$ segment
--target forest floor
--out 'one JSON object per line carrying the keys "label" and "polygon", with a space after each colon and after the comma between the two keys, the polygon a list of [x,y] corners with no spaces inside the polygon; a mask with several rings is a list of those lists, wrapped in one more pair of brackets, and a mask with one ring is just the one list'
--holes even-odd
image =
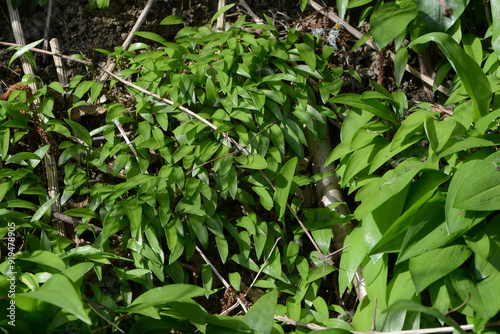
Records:
{"label": "forest floor", "polygon": [[[93,51],[95,47],[111,51],[117,46],[121,45],[134,25],[145,5],[146,0],[111,0],[109,9],[105,10],[91,9],[87,0],[54,0],[49,37],[59,39],[61,53],[68,55],[80,54],[105,66],[107,58],[104,54]],[[353,79],[344,83],[343,92],[358,93],[372,89],[370,81],[380,82],[391,91],[395,88],[393,69],[390,59],[379,64],[379,54],[365,45],[353,52],[349,51],[358,39],[343,30],[337,43],[338,50],[332,55],[332,66],[355,71],[361,76],[361,83]],[[175,1],[157,0],[153,6],[140,30],[157,33],[169,41],[174,41],[179,26],[164,26],[159,24],[168,15],[176,15],[182,18],[188,26],[201,26],[209,24],[210,20],[217,10],[217,0],[181,0]],[[301,12],[298,0],[246,0],[247,4],[259,18],[264,19],[264,14],[273,19],[279,30],[285,35],[287,30],[293,27],[307,31],[324,26],[332,27],[336,24],[328,20],[320,13],[308,7],[305,12]],[[30,7],[30,1],[24,0],[19,9],[26,42],[31,43],[43,38],[48,7]],[[20,64],[16,62],[8,69],[9,60],[12,53],[0,46],[0,94],[4,92],[12,85],[21,80]],[[428,101],[420,80],[407,73],[403,79],[402,88],[410,101]],[[36,54],[37,74],[45,83],[57,81],[55,66],[51,58]],[[15,42],[5,1],[11,0],[0,0],[0,42]],[[76,63],[66,63],[69,79],[79,74],[91,77],[92,73],[85,67]],[[238,1],[227,1],[236,2],[235,6],[227,12],[226,18],[229,24],[248,12]],[[218,306],[216,301],[211,311],[209,305],[204,305],[209,312],[219,312],[225,305],[223,300]],[[344,19],[354,27],[358,27],[358,18],[352,14]],[[418,67],[415,56],[410,56],[409,62]],[[334,7],[335,0],[324,1],[327,6]],[[366,30],[366,23],[358,29]],[[137,36],[133,42],[142,41]],[[226,302],[232,296],[224,296]],[[384,69],[385,74],[380,74],[380,69]],[[247,20],[252,20],[251,16],[247,14]]]}

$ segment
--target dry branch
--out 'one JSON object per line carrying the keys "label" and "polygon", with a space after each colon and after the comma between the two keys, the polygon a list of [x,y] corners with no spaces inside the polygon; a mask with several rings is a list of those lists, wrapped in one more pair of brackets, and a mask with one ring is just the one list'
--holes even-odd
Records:
{"label": "dry branch", "polygon": [[[44,157],[46,167],[47,185],[47,192],[50,199],[58,197],[59,193],[58,175],[57,168],[57,162],[52,150],[48,150]],[[11,21],[13,32],[15,37],[16,43],[22,46],[26,45],[19,15],[17,8],[13,9],[11,1],[7,1],[7,5]],[[34,74],[35,72],[33,66],[25,57],[21,57],[22,66],[25,74]],[[64,224],[60,221],[56,220],[53,224],[54,227],[63,237],[66,233]],[[61,212],[60,200],[58,198],[52,207],[52,212]],[[29,85],[34,95],[38,89],[36,82]],[[36,109],[40,104],[40,100],[38,99],[32,102]]]}

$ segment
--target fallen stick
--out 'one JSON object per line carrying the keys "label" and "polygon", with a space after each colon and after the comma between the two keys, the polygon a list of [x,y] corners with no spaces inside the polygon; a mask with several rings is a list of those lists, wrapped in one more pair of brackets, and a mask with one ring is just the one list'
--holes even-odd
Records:
{"label": "fallen stick", "polygon": [[[48,150],[44,157],[46,167],[47,185],[47,192],[50,199],[58,197],[59,193],[57,162],[52,150]],[[16,43],[22,46],[26,45],[18,10],[12,7],[11,1],[6,1],[11,21],[14,36],[15,36]],[[25,74],[30,74],[34,75],[35,72],[33,67],[26,57],[22,56],[21,59],[23,70]],[[61,221],[55,220],[53,226],[62,236],[66,236],[65,226]],[[60,200],[58,198],[52,206],[52,212],[61,212]],[[29,85],[34,95],[38,90],[38,85],[34,83],[29,84]],[[32,102],[36,109],[41,103],[39,98]]]}

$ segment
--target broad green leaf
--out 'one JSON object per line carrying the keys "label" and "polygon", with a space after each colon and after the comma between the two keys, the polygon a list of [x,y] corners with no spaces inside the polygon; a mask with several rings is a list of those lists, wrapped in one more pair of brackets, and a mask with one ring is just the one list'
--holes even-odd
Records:
{"label": "broad green leaf", "polygon": [[287,202],[289,195],[293,177],[298,163],[298,158],[296,157],[291,159],[283,166],[281,170],[278,174],[276,179],[275,186],[276,189],[273,198],[278,216],[280,221],[283,221],[287,206]]}
{"label": "broad green leaf", "polygon": [[327,101],[330,102],[344,104],[370,112],[374,115],[389,121],[397,125],[397,119],[395,114],[383,104],[376,100],[362,100],[360,95],[356,94],[346,93],[334,97]]}
{"label": "broad green leaf", "polygon": [[435,92],[441,84],[448,74],[450,69],[451,69],[451,64],[447,63],[446,63],[439,67],[439,68],[436,72],[436,74],[433,83],[433,91]]}
{"label": "broad green leaf", "polygon": [[431,31],[435,31],[446,32],[457,20],[460,17],[469,1],[470,0],[448,0],[443,3],[443,2],[428,0],[417,0],[418,9],[420,18]]}
{"label": "broad green leaf", "polygon": [[58,200],[59,196],[58,194],[57,196],[44,203],[36,212],[32,217],[30,221],[33,222],[41,219],[46,212],[51,209],[52,205]]}
{"label": "broad green leaf", "polygon": [[455,142],[464,140],[466,130],[463,126],[452,117],[448,117],[442,121],[438,121],[432,118],[426,118],[424,125],[425,130],[430,144],[430,148],[436,155],[444,148],[453,144]]}
{"label": "broad green leaf", "polygon": [[488,224],[485,230],[479,230],[473,238],[465,234],[464,238],[467,244],[472,250],[476,256],[480,256],[482,258],[492,266],[498,271],[500,271],[500,241],[498,237],[500,234],[499,214],[488,223]]}
{"label": "broad green leaf", "polygon": [[314,51],[307,44],[301,43],[297,43],[296,46],[299,53],[302,58],[311,69],[313,71],[317,70],[316,69],[316,55]]}
{"label": "broad green leaf", "polygon": [[362,226],[358,226],[349,233],[345,240],[344,245],[351,245],[342,252],[339,268],[339,286],[341,295],[351,283],[355,275],[357,270],[368,252],[363,241],[364,236]]}
{"label": "broad green leaf", "polygon": [[422,162],[418,159],[414,158],[410,158],[401,163],[393,170],[386,172],[383,177],[370,185],[370,187],[364,187],[358,194],[357,200],[361,196],[365,197],[361,204],[354,212],[356,219],[360,220],[372,211],[376,209],[396,193],[398,193],[410,183],[415,175],[423,168],[428,166],[430,162]]}
{"label": "broad green leaf", "polygon": [[149,290],[142,294],[133,301],[130,307],[142,305],[160,306],[166,303],[178,300],[192,298],[202,296],[211,292],[207,290],[197,286],[186,284],[172,284],[156,288]]}
{"label": "broad green leaf", "polygon": [[390,228],[393,223],[400,217],[410,188],[410,184],[397,193],[394,193],[386,202],[363,218],[363,225],[364,241],[366,249],[370,252],[373,248],[382,238]]}
{"label": "broad green leaf", "polygon": [[397,52],[395,56],[394,63],[394,69],[396,80],[396,85],[399,87],[401,83],[404,73],[405,75],[405,70],[408,60],[408,52],[407,47],[401,47]]}
{"label": "broad green leaf", "polygon": [[465,52],[466,52],[480,67],[483,61],[483,51],[481,43],[482,38],[480,38],[471,33],[463,35],[462,40],[463,47]]}
{"label": "broad green leaf", "polygon": [[250,169],[255,169],[260,170],[268,168],[268,164],[264,157],[256,153],[251,153],[247,156],[244,155],[240,157],[236,157],[235,159],[239,164],[240,162],[240,167]]}
{"label": "broad green leaf", "polygon": [[94,211],[87,208],[74,208],[76,209],[71,209],[64,212],[64,214],[74,217],[91,218],[98,218],[98,216]]}
{"label": "broad green leaf", "polygon": [[453,208],[480,211],[500,210],[500,152],[496,152],[483,159],[478,159],[467,162],[460,166],[454,176],[450,184],[448,199],[453,198],[454,199],[451,204]]}
{"label": "broad green leaf", "polygon": [[274,320],[274,316],[277,303],[278,293],[276,289],[271,290],[273,291],[268,292],[263,296],[259,298],[257,302],[252,306],[248,312],[244,317],[244,321],[247,323],[250,328],[257,332],[264,334],[271,334],[273,326]]}
{"label": "broad green leaf", "polygon": [[432,41],[437,43],[440,49],[446,56],[459,76],[464,87],[474,103],[472,113],[474,122],[478,121],[481,117],[489,113],[489,105],[492,98],[492,93],[490,84],[488,80],[479,65],[469,56],[465,52],[455,40],[450,35],[443,33],[431,33],[420,37],[413,41],[410,45],[418,45],[427,43]]}
{"label": "broad green leaf", "polygon": [[344,173],[340,181],[341,187],[345,187],[353,178],[359,176],[361,171],[370,165],[375,155],[383,148],[386,143],[386,140],[380,137],[375,137],[372,144],[357,150],[352,153],[346,163],[346,168]]}
{"label": "broad green leaf", "polygon": [[307,6],[307,0],[300,0],[300,3],[299,1],[301,11],[303,12]]}
{"label": "broad green leaf", "polygon": [[403,0],[397,4],[392,2],[382,4],[371,16],[370,23],[372,34],[379,48],[382,49],[392,40],[403,32],[412,20],[414,20],[417,15],[417,6],[415,2],[411,0]]}
{"label": "broad green leaf", "polygon": [[160,25],[169,25],[184,24],[184,21],[179,17],[175,15],[170,15],[163,19],[160,23]]}
{"label": "broad green leaf", "polygon": [[25,296],[46,302],[54,305],[72,314],[85,323],[90,325],[91,321],[88,314],[88,310],[85,310],[83,303],[77,289],[71,280],[63,274],[54,274],[51,278],[42,285],[38,291],[30,293],[20,294],[20,295]]}
{"label": "broad green leaf", "polygon": [[140,233],[142,233],[141,225],[142,219],[142,205],[140,205],[139,199],[135,197],[131,197],[123,201],[124,205],[123,206],[124,210],[128,217],[130,221],[130,227],[133,238],[138,238]]}
{"label": "broad green leaf", "polygon": [[387,312],[395,312],[405,310],[410,311],[414,311],[424,313],[438,319],[442,322],[454,327],[456,331],[462,334],[466,334],[457,323],[448,317],[444,315],[437,310],[430,307],[427,307],[415,302],[408,300],[399,300],[388,307]]}
{"label": "broad green leaf", "polygon": [[[24,54],[28,52],[29,52],[29,50],[40,44],[45,39],[41,39],[37,41],[36,41],[25,46],[20,47],[11,58],[8,66],[10,67],[13,61]],[[35,67],[36,70],[36,64],[34,67]]]}
{"label": "broad green leaf", "polygon": [[409,268],[415,287],[416,293],[419,294],[432,283],[456,269],[468,259],[472,253],[469,248],[463,245],[455,245],[444,248],[440,248],[428,251],[418,256],[410,258],[409,263]]}
{"label": "broad green leaf", "polygon": [[79,280],[83,278],[83,277],[95,264],[91,262],[81,262],[68,268],[61,272],[66,276],[74,283],[77,283]]}
{"label": "broad green leaf", "polygon": [[163,44],[167,42],[163,37],[155,33],[151,32],[135,32],[134,35],[147,39],[151,40],[158,43]]}
{"label": "broad green leaf", "polygon": [[68,119],[64,119],[78,135],[90,148],[92,145],[92,139],[88,130],[82,125],[74,121]]}
{"label": "broad green leaf", "polygon": [[235,5],[234,3],[232,4],[226,5],[215,13],[211,20],[210,24],[212,25],[215,20],[221,15],[227,11]]}
{"label": "broad green leaf", "polygon": [[35,154],[30,152],[21,152],[9,157],[6,161],[6,165],[7,164],[13,163],[18,164],[21,162],[28,160],[41,160],[41,158]]}
{"label": "broad green leaf", "polygon": [[259,187],[255,186],[251,188],[259,197],[260,202],[264,208],[268,211],[272,209],[273,205],[273,199],[267,189],[263,187]]}
{"label": "broad green leaf", "polygon": [[500,144],[500,136],[493,134],[489,134],[482,137],[465,136],[465,140],[457,136],[457,140],[449,146],[446,146],[440,153],[438,157],[440,158],[445,157],[451,154],[473,148],[481,147],[485,147],[496,146]]}
{"label": "broad green leaf", "polygon": [[37,250],[32,253],[23,252],[17,259],[24,260],[37,263],[43,265],[49,266],[53,268],[60,269],[66,269],[66,264],[56,255],[54,253],[42,250]]}
{"label": "broad green leaf", "polygon": [[223,264],[226,262],[228,256],[229,250],[228,244],[226,240],[218,237],[218,236],[215,237],[218,253],[219,251],[219,255]]}
{"label": "broad green leaf", "polygon": [[486,320],[488,320],[497,314],[500,310],[500,289],[497,288],[500,286],[500,272],[497,271],[496,273],[481,281],[476,283],[470,280],[469,276],[464,270],[451,275],[451,281],[460,298],[464,301],[468,300],[467,305],[469,306]]}
{"label": "broad green leaf", "polygon": [[494,51],[499,55],[499,60],[500,58],[500,1],[498,0],[491,0],[491,13],[492,17],[493,29],[491,44]]}
{"label": "broad green leaf", "polygon": [[396,252],[400,251],[404,236],[413,219],[420,209],[433,195],[437,187],[447,180],[449,176],[440,172],[427,172],[415,183],[410,188],[406,206],[404,213],[392,224],[372,250],[370,254],[374,254],[390,252]]}

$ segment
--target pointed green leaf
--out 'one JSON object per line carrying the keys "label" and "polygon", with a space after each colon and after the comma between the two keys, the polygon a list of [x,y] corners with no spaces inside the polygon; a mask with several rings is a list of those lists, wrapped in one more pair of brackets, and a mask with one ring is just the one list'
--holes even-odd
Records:
{"label": "pointed green leaf", "polygon": [[247,156],[243,156],[235,158],[235,159],[239,164],[240,162],[240,167],[250,169],[255,169],[260,170],[268,168],[268,164],[264,157],[256,153],[252,153]]}
{"label": "pointed green leaf", "polygon": [[285,213],[287,206],[287,202],[289,195],[293,177],[298,163],[298,158],[296,157],[291,159],[284,165],[279,173],[278,173],[275,184],[275,188],[276,188],[273,199],[275,203],[275,207],[280,221],[283,221]]}
{"label": "pointed green leaf", "polygon": [[160,25],[169,25],[184,24],[184,21],[179,17],[175,15],[171,15],[169,16],[168,16],[161,21]]}
{"label": "pointed green leaf", "polygon": [[45,39],[41,39],[39,40],[34,42],[20,48],[16,51],[16,52],[11,58],[8,65],[10,68],[10,66],[14,60],[21,56],[42,42]]}
{"label": "pointed green leaf", "polygon": [[394,63],[394,68],[396,79],[396,83],[398,87],[400,86],[403,76],[405,73],[406,66],[408,61],[408,52],[407,47],[401,47],[397,52],[395,56]]}
{"label": "pointed green leaf", "polygon": [[478,64],[469,56],[465,52],[455,40],[448,34],[435,32],[422,36],[413,41],[410,45],[418,45],[427,43],[431,41],[436,42],[441,50],[450,62],[460,78],[464,87],[474,103],[473,108],[473,121],[476,122],[483,116],[489,113],[489,107],[492,96],[492,92],[490,84],[486,76]]}
{"label": "pointed green leaf", "polygon": [[448,274],[460,266],[469,258],[472,253],[469,248],[463,245],[453,245],[453,246],[431,250],[413,258],[410,258],[409,263],[409,268],[415,287],[416,293],[420,294],[427,286]]}
{"label": "pointed green leaf", "polygon": [[71,280],[63,274],[55,274],[47,281],[42,285],[38,291],[30,293],[22,294],[21,295],[50,303],[72,314],[82,321],[90,325],[91,321],[88,314],[88,310],[84,309],[83,303],[77,289]]}
{"label": "pointed green leaf", "polygon": [[450,184],[449,194],[454,200],[452,204],[453,208],[479,211],[500,210],[500,150],[483,159],[477,159],[464,163],[456,172]]}
{"label": "pointed green leaf", "polygon": [[487,321],[494,316],[500,311],[500,289],[498,288],[500,285],[500,273],[498,270],[496,273],[481,281],[476,283],[471,280],[466,272],[461,271],[455,274],[452,274],[451,279],[453,286],[462,300],[467,301],[467,305],[469,306]]}
{"label": "pointed green leaf", "polygon": [[398,3],[390,2],[382,4],[372,15],[370,21],[370,25],[373,36],[379,48],[380,49],[384,48],[388,43],[403,32],[412,20],[414,20],[417,15],[417,6],[415,2],[411,0],[404,0]]}
{"label": "pointed green leaf", "polygon": [[244,321],[247,323],[250,328],[257,332],[264,334],[271,334],[273,328],[274,318],[277,302],[278,292],[275,288],[272,291],[267,293],[263,296],[252,306],[248,312],[244,317]]}
{"label": "pointed green leaf", "polygon": [[296,46],[299,53],[302,58],[311,69],[313,71],[317,70],[316,69],[316,55],[314,51],[307,44],[301,43],[297,43]]}
{"label": "pointed green leaf", "polygon": [[92,145],[92,139],[88,130],[82,125],[78,123],[68,119],[65,119],[65,120],[77,134],[90,148]]}
{"label": "pointed green leaf", "polygon": [[408,311],[414,311],[424,313],[438,319],[442,322],[454,327],[456,331],[462,334],[466,334],[458,324],[454,321],[448,317],[447,317],[434,308],[424,306],[418,303],[408,300],[399,300],[388,307],[387,312],[396,312],[405,310]]}
{"label": "pointed green leaf", "polygon": [[212,18],[210,24],[214,24],[212,23],[221,15],[227,11],[235,5],[234,3],[225,6],[216,12]]}
{"label": "pointed green leaf", "polygon": [[30,221],[32,222],[35,221],[40,220],[45,213],[49,210],[50,210],[52,205],[58,200],[59,196],[58,194],[57,196],[51,199],[42,205],[36,212],[32,217]]}
{"label": "pointed green leaf", "polygon": [[66,269],[66,264],[56,255],[54,253],[42,250],[38,250],[31,253],[23,253],[17,258],[20,260],[24,260],[37,263],[43,265],[49,266],[53,268],[60,269]]}
{"label": "pointed green leaf", "polygon": [[132,302],[131,306],[144,305],[159,306],[163,304],[181,299],[185,299],[192,298],[204,295],[211,292],[198,286],[186,284],[172,284],[152,289],[142,294],[138,297]]}

